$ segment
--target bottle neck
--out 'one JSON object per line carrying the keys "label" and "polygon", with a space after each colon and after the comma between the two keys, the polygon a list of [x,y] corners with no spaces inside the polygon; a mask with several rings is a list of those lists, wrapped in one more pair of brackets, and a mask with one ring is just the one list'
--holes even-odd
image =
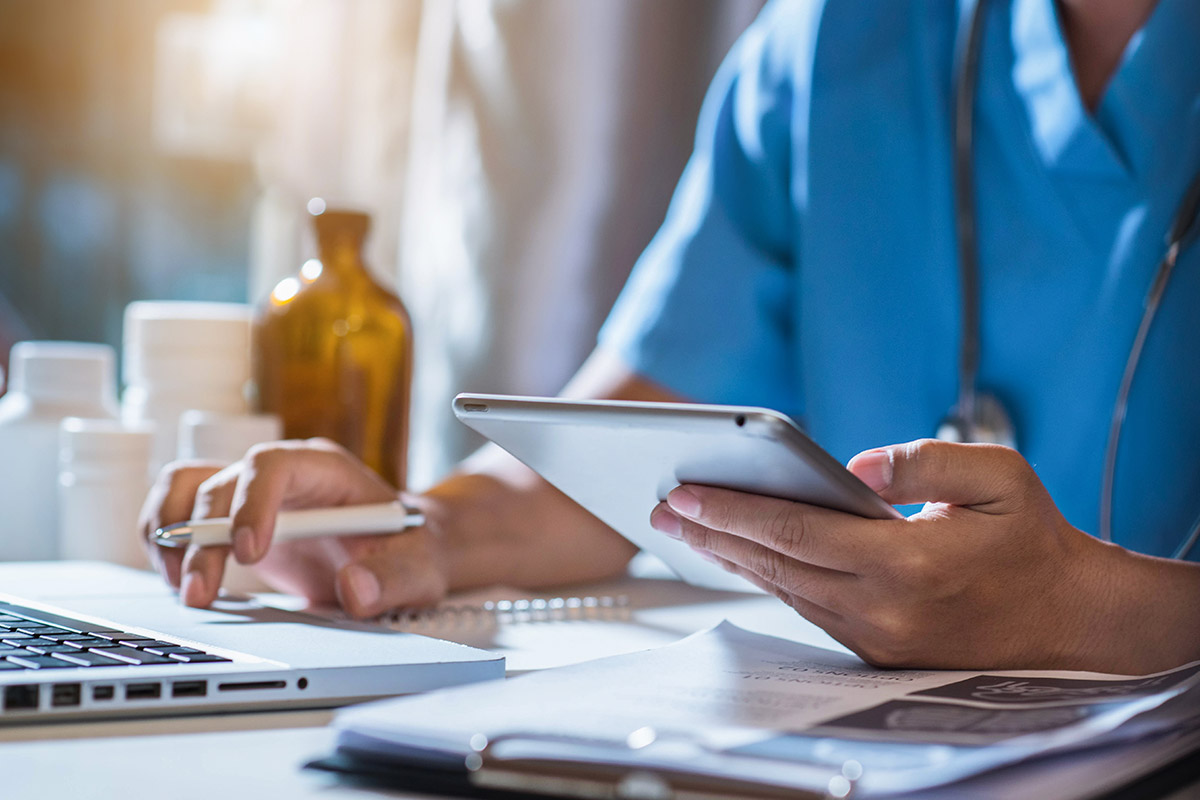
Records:
{"label": "bottle neck", "polygon": [[363,248],[361,239],[351,236],[337,236],[323,238],[319,244],[318,251],[323,270],[338,274],[366,274],[365,264],[362,255]]}

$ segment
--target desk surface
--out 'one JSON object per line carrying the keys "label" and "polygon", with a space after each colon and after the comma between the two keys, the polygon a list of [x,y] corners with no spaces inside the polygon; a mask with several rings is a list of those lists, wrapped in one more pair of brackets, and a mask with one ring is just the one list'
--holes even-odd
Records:
{"label": "desk surface", "polygon": [[[367,790],[339,784],[332,777],[300,768],[308,759],[330,753],[334,737],[326,726],[334,712],[316,710],[4,727],[0,727],[0,775],[4,775],[3,797],[87,798],[97,800],[144,796],[146,788],[174,799],[262,800],[272,798],[343,800],[377,797],[427,797],[422,795]],[[666,644],[727,618],[748,629],[796,638],[818,646],[836,646],[828,636],[770,596],[706,591],[671,581],[640,577],[602,585],[570,588],[573,594],[628,596],[630,605],[621,618],[604,622],[529,622],[478,628],[467,626],[448,637],[506,652],[511,673]],[[1170,795],[1169,800],[1200,797],[1200,782]],[[464,604],[479,600],[477,595],[455,599]],[[655,575],[654,567],[642,567],[642,575]]]}
{"label": "desk surface", "polygon": [[[266,798],[321,798],[325,800],[379,796],[420,797],[364,790],[341,785],[327,775],[300,769],[304,762],[332,751],[333,733],[325,726],[334,712],[315,710],[0,727],[0,775],[5,776],[2,797],[93,798],[99,800],[142,796],[139,787],[154,787],[173,799],[262,800]],[[462,624],[438,627],[441,636],[506,654],[510,674],[667,644],[728,618],[747,628],[800,638],[818,646],[837,646],[828,636],[770,596],[708,591],[670,580],[650,561],[634,566],[640,577],[562,590],[570,595],[626,597],[629,603],[602,621],[529,622],[493,625]],[[473,605],[485,598],[514,598],[520,593],[502,588],[453,598],[451,605]],[[416,633],[431,632],[419,623],[410,628]]]}

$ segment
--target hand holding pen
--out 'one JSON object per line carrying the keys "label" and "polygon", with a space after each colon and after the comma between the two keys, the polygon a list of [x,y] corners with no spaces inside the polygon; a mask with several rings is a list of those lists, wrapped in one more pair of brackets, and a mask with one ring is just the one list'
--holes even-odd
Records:
{"label": "hand holding pen", "polygon": [[[437,552],[438,540],[426,529],[414,529],[425,520],[398,501],[396,490],[342,448],[331,442],[321,439],[275,443],[254,448],[244,459],[226,468],[179,462],[162,471],[146,502],[140,526],[152,562],[188,605],[207,608],[217,597],[229,553],[241,564],[254,564],[257,572],[273,587],[323,605],[341,604],[353,617],[368,617],[380,613],[380,606],[422,606],[438,602],[446,591],[445,559]],[[384,597],[377,575],[395,571],[400,564],[407,575],[403,596]]]}

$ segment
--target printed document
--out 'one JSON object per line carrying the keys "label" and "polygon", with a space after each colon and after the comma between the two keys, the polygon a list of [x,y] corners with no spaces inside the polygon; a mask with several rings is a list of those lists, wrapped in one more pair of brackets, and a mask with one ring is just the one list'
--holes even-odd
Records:
{"label": "printed document", "polygon": [[946,784],[993,768],[1043,756],[1176,732],[1200,721],[1200,662],[1156,675],[1132,677],[1073,672],[980,672],[874,669],[853,656],[747,631],[726,622],[671,645],[514,678],[366,705],[338,714],[339,746],[380,756],[421,753],[430,760],[458,765],[484,742],[504,742],[503,757],[533,757],[678,770],[803,789],[822,788],[813,778],[855,763],[858,795],[884,795]]}

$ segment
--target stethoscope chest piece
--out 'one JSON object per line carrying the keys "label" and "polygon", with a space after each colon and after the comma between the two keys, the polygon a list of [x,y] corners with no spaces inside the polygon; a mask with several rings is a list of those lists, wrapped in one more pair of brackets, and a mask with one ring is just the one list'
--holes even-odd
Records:
{"label": "stethoscope chest piece", "polygon": [[1009,414],[999,399],[988,393],[978,392],[973,395],[970,409],[963,409],[961,403],[942,419],[937,428],[936,437],[940,440],[957,443],[990,443],[1012,448],[1016,447],[1015,427]]}

